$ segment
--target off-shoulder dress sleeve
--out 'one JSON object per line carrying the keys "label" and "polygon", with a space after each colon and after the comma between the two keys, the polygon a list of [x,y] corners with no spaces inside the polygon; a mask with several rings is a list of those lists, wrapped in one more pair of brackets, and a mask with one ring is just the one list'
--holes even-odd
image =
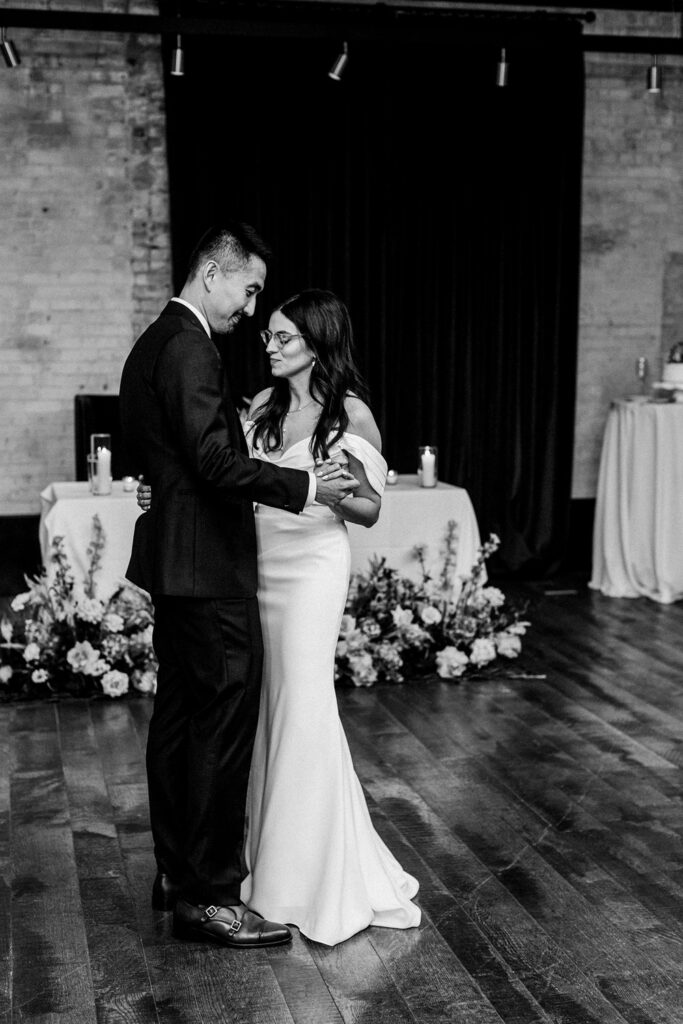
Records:
{"label": "off-shoulder dress sleeve", "polygon": [[363,465],[366,475],[371,486],[381,497],[384,491],[388,467],[386,461],[381,454],[375,447],[363,438],[356,434],[345,432],[340,440],[330,451],[330,456],[333,457],[334,453],[343,450],[357,458]]}

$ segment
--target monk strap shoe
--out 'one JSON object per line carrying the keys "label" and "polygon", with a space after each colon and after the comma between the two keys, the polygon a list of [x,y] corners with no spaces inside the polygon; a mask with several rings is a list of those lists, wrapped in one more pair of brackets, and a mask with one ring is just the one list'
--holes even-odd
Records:
{"label": "monk strap shoe", "polygon": [[251,948],[278,945],[291,941],[292,936],[290,931],[285,925],[268,921],[247,907],[239,918],[231,908],[213,905],[201,905],[195,906],[182,899],[178,899],[174,910],[173,925],[173,935],[177,938],[190,941],[209,942],[234,948]]}

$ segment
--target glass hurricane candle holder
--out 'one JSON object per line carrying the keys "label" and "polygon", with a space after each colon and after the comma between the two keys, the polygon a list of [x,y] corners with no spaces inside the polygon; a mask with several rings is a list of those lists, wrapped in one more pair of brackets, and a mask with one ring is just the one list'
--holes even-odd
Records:
{"label": "glass hurricane candle holder", "polygon": [[89,487],[92,494],[96,493],[97,458],[97,456],[93,454],[87,454],[87,476]]}
{"label": "glass hurricane candle holder", "polygon": [[645,395],[647,391],[647,385],[649,373],[649,365],[647,357],[643,356],[639,356],[635,362],[635,375],[639,385],[639,390],[641,395]]}
{"label": "glass hurricane candle holder", "polygon": [[95,456],[100,448],[106,448],[110,453],[112,448],[111,441],[111,433],[92,433],[90,436],[90,453]]}
{"label": "glass hurricane candle holder", "polygon": [[91,436],[91,456],[88,461],[90,466],[91,458],[94,462],[92,473],[93,478],[92,493],[103,495],[112,493],[111,456],[111,434],[95,433]]}
{"label": "glass hurricane candle holder", "polygon": [[418,447],[418,475],[420,486],[425,487],[436,487],[438,480],[438,466],[437,462],[438,450],[436,446],[430,445]]}

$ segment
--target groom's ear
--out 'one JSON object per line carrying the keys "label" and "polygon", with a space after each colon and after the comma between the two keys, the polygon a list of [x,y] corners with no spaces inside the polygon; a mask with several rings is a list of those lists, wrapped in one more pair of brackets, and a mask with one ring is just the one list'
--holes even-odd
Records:
{"label": "groom's ear", "polygon": [[202,277],[205,287],[210,291],[214,285],[217,273],[219,268],[217,262],[214,260],[209,260],[204,266],[202,272]]}

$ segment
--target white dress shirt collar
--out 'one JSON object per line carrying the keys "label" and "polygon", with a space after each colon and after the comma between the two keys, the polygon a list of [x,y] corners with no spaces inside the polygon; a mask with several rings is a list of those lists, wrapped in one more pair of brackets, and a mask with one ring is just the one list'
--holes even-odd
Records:
{"label": "white dress shirt collar", "polygon": [[182,304],[192,311],[199,320],[206,331],[207,335],[211,338],[211,330],[208,322],[205,316],[195,307],[190,303],[183,299],[178,297],[173,297],[171,300]]}

